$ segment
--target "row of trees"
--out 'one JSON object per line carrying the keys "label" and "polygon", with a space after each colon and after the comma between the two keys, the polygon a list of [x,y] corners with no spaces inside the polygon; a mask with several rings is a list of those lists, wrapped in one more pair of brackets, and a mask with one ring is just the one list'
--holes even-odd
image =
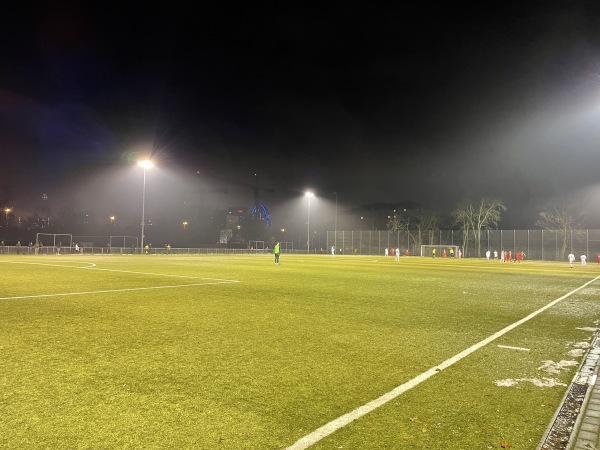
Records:
{"label": "row of trees", "polygon": [[[463,250],[466,255],[470,245],[474,242],[476,255],[481,258],[481,251],[482,233],[487,230],[497,229],[503,213],[508,209],[503,202],[497,199],[482,198],[475,201],[465,201],[452,212],[452,221],[463,231]],[[417,249],[424,241],[431,242],[435,233],[439,230],[440,218],[435,212],[423,210],[405,211],[401,213],[394,211],[387,221],[387,228],[392,231],[406,231],[414,242]],[[580,226],[580,222],[567,208],[553,207],[540,213],[536,225],[545,230],[556,230],[561,243],[560,256],[564,257],[568,244],[568,237],[571,231]]]}

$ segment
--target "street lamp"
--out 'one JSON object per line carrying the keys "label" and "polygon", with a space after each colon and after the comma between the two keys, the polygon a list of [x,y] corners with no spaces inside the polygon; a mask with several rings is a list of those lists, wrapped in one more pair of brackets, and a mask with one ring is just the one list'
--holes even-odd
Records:
{"label": "street lamp", "polygon": [[312,197],[314,197],[314,193],[313,193],[309,191],[305,193],[305,196],[308,197],[308,207],[307,226],[307,254],[310,254],[310,202]]}
{"label": "street lamp", "polygon": [[335,195],[335,208],[334,227],[334,248],[337,249],[337,218],[338,196],[337,192],[333,192],[333,195]]}
{"label": "street lamp", "polygon": [[6,218],[6,225],[8,228],[8,215],[11,211],[12,213],[12,208],[6,207],[4,210]]}
{"label": "street lamp", "polygon": [[141,255],[144,251],[144,245],[145,211],[145,198],[146,176],[146,171],[154,166],[153,162],[149,160],[138,161],[138,166],[143,167],[143,186],[142,209],[141,233]]}
{"label": "street lamp", "polygon": [[115,218],[115,216],[110,216],[109,218],[111,225],[112,226],[114,222]]}

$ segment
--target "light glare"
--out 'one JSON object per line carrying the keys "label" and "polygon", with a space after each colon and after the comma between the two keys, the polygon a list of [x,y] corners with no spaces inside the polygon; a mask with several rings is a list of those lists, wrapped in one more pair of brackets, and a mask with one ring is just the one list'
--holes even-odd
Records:
{"label": "light glare", "polygon": [[148,160],[143,160],[141,161],[137,162],[138,166],[145,168],[143,169],[148,169],[154,167],[154,163],[152,161]]}

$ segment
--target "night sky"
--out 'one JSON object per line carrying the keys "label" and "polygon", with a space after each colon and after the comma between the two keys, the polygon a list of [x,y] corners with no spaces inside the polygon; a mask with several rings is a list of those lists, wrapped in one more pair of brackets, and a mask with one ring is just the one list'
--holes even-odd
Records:
{"label": "night sky", "polygon": [[308,188],[330,203],[336,191],[341,210],[370,204],[416,202],[424,208],[450,211],[466,198],[497,197],[507,205],[502,227],[532,228],[540,209],[562,203],[587,216],[587,226],[600,229],[600,21],[600,3],[593,1],[546,2],[539,5],[484,2],[481,6],[428,2],[390,7],[348,3],[342,7],[297,5],[262,9],[252,6],[180,6],[178,2],[111,7],[102,2],[47,3],[41,7],[3,6],[0,31],[0,181],[2,201],[27,214],[34,211],[42,193],[48,193],[57,210],[65,204],[97,208],[103,214],[139,214],[141,170],[134,166],[136,158],[149,153],[158,166],[148,177],[148,210],[174,205],[211,211],[215,207],[252,206],[254,174],[258,172],[262,199],[271,209],[275,225],[284,224],[285,206],[297,202]]}

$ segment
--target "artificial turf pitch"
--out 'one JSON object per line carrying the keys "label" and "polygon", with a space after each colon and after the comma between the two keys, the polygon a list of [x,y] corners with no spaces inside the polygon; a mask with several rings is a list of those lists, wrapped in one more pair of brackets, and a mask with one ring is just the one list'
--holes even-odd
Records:
{"label": "artificial turf pitch", "polygon": [[[569,268],[568,263],[504,263],[476,259],[386,258],[377,256],[281,255],[281,266],[275,266],[272,255],[6,256],[0,257],[0,448],[109,448],[285,449],[322,426],[378,398],[599,276],[600,266]],[[589,343],[599,323],[600,279],[576,292],[388,402],[314,443],[310,449],[487,449],[510,443],[512,449],[536,449],[578,365],[549,365],[555,372],[539,369],[549,362],[582,361],[575,351]],[[514,380],[513,386],[497,386],[501,380]]]}

